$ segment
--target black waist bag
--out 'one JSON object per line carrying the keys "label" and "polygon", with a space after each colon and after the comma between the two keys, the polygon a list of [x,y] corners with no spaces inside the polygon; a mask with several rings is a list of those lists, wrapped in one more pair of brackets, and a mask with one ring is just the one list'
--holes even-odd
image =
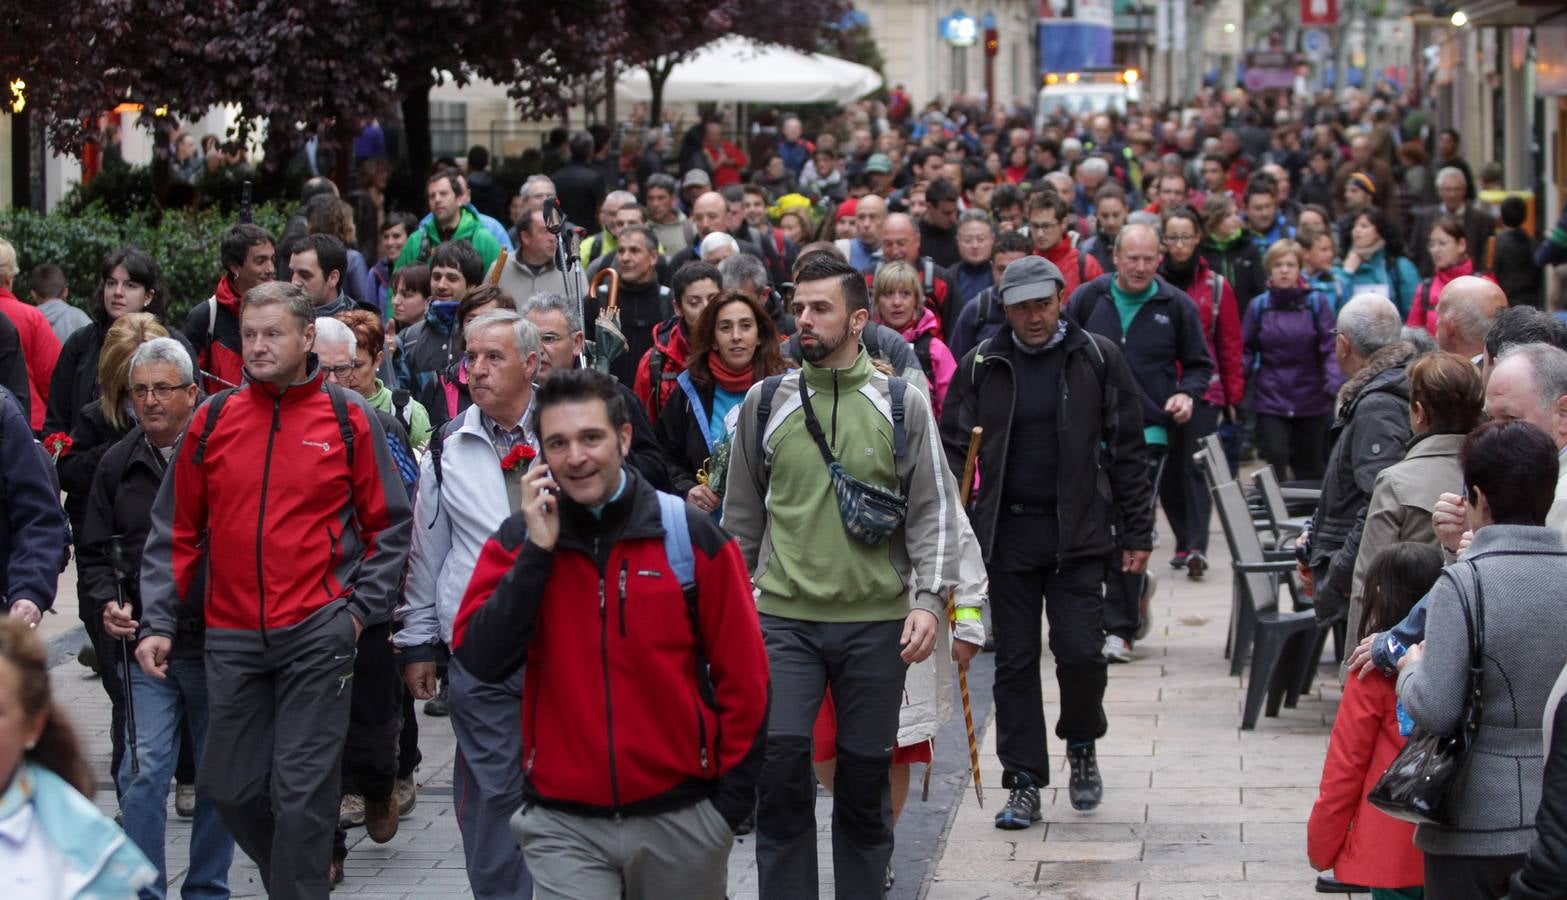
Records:
{"label": "black waist bag", "polygon": [[[800,375],[800,395],[807,428],[817,445],[827,466],[844,527],[850,537],[866,545],[875,546],[882,544],[903,525],[907,509],[906,500],[901,494],[860,480],[849,473],[833,455],[811,405],[803,369]],[[901,392],[904,382],[894,377],[892,384],[896,409],[901,413]],[[901,429],[901,421],[895,426]]]}

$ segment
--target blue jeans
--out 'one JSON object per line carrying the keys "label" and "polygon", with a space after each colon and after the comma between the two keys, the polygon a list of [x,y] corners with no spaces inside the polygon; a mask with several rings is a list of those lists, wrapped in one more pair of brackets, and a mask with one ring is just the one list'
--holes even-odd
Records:
{"label": "blue jeans", "polygon": [[[142,891],[141,897],[164,898],[168,878],[164,852],[167,814],[167,795],[179,756],[181,715],[188,716],[198,766],[205,746],[208,714],[206,675],[201,659],[169,659],[166,680],[154,679],[134,666],[131,677],[136,727],[136,751],[141,773],[132,776],[129,749],[120,770],[124,832],[159,870],[158,882]],[[190,864],[181,893],[186,900],[222,900],[229,897],[228,872],[236,846],[210,800],[198,794],[189,850]]]}

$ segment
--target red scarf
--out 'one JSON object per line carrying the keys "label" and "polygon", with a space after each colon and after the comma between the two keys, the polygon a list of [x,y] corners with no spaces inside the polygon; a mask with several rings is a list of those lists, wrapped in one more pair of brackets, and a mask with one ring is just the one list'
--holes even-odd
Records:
{"label": "red scarf", "polygon": [[709,369],[717,386],[727,391],[742,394],[749,390],[754,382],[753,368],[749,366],[741,371],[732,370],[724,363],[721,353],[717,349],[709,351],[708,358]]}

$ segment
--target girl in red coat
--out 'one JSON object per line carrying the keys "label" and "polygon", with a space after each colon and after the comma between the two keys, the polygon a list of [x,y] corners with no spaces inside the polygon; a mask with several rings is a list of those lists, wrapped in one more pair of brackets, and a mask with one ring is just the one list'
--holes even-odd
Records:
{"label": "girl in red coat", "polygon": [[[1412,723],[1400,714],[1394,680],[1367,666],[1362,676],[1349,675],[1334,724],[1319,790],[1308,824],[1308,853],[1311,864],[1320,871],[1331,870],[1338,881],[1370,888],[1374,900],[1423,897],[1423,857],[1413,844],[1414,825],[1387,816],[1367,802],[1367,795],[1403,746]],[[1365,580],[1362,636],[1397,624],[1438,579],[1443,563],[1441,551],[1428,543],[1402,542],[1383,549],[1373,559]]]}

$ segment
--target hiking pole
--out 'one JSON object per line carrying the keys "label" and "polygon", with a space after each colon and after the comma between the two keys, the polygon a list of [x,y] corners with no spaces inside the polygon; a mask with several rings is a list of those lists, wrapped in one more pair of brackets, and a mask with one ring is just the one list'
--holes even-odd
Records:
{"label": "hiking pole", "polygon": [[[960,667],[958,674],[960,693],[971,761],[971,772],[979,807],[983,809],[983,798],[978,751],[966,670]],[[966,508],[969,503],[983,431],[982,427],[976,426],[972,429],[960,486],[962,505]],[[949,596],[949,616],[955,626],[956,620],[955,588]]]}
{"label": "hiking pole", "polygon": [[[127,637],[121,635],[120,640],[124,668],[123,687],[127,732],[128,750],[130,754],[132,775],[139,775],[140,771],[131,677],[132,655]],[[107,550],[110,564],[114,571],[119,605],[124,608],[127,601],[124,549],[121,535],[112,535],[109,540]]]}

